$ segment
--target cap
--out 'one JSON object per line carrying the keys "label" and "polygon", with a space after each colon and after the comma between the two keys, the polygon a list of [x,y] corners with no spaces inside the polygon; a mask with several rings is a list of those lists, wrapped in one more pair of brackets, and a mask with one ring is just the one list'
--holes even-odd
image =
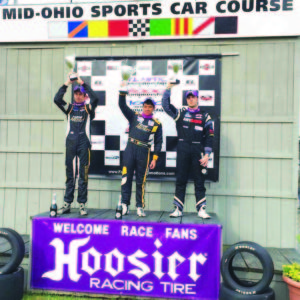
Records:
{"label": "cap", "polygon": [[76,85],[73,90],[74,90],[74,92],[80,91],[81,93],[86,94],[86,91],[84,87],[80,85]]}
{"label": "cap", "polygon": [[156,104],[154,100],[151,98],[149,97],[145,99],[143,103],[143,105],[146,104],[152,104],[154,108],[156,105]]}
{"label": "cap", "polygon": [[190,90],[186,92],[185,96],[186,98],[190,95],[192,95],[196,97],[198,97],[198,90]]}

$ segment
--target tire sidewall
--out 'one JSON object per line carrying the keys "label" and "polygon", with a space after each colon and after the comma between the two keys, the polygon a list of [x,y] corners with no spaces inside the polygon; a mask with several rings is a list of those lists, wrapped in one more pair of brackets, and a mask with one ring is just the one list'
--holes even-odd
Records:
{"label": "tire sidewall", "polygon": [[8,262],[0,268],[0,275],[8,274],[14,272],[19,266],[23,259],[25,250],[24,243],[22,239],[23,238],[16,236],[18,235],[14,230],[5,228],[0,228],[0,237],[6,239],[10,244],[12,248],[12,254]]}
{"label": "tire sidewall", "polygon": [[[274,272],[274,265],[271,257],[267,251],[261,246],[253,242],[240,242],[233,245],[226,250],[223,255],[221,265],[221,272],[223,279],[224,283],[230,288],[236,292],[245,295],[254,295],[258,294],[263,293],[267,290],[272,280]],[[262,265],[263,269],[263,275],[260,281],[252,286],[247,285],[243,285],[241,280],[237,280],[236,281],[237,277],[231,275],[233,274],[232,261],[237,254],[242,252],[246,252],[252,254],[259,259]]]}

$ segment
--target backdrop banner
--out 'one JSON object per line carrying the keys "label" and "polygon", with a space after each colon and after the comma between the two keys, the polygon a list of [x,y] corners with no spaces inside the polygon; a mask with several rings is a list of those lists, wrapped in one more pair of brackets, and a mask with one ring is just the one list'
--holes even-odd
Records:
{"label": "backdrop banner", "polygon": [[62,218],[56,219],[48,217],[35,217],[33,221],[31,267],[31,288],[40,289],[106,294],[133,295],[143,297],[177,298],[215,300],[219,299],[220,269],[221,226],[213,224],[204,225],[151,223],[139,222],[122,222],[111,220],[73,219]]}
{"label": "backdrop banner", "polygon": [[[38,5],[30,4],[35,0],[20,0],[13,2],[14,6],[0,6],[0,42],[32,42],[45,41],[49,42],[64,41],[70,42],[75,41],[96,41],[119,40],[131,41],[171,39],[208,39],[254,37],[281,36],[296,36],[300,34],[299,16],[300,12],[300,2],[295,0],[233,0],[229,1],[217,0],[185,1],[166,0],[162,1],[101,1],[93,2],[89,0],[73,0],[68,3],[61,3],[68,1],[58,0],[52,4],[46,3],[41,0]],[[3,5],[7,4],[8,0],[3,0]],[[18,3],[24,5],[14,5]]]}
{"label": "backdrop banner", "polygon": [[85,82],[89,83],[98,96],[99,101],[96,110],[96,116],[91,126],[92,155],[91,156],[90,175],[121,175],[122,158],[128,139],[128,131],[129,123],[122,113],[118,106],[119,91],[121,80],[121,65],[131,65],[137,72],[129,79],[127,101],[128,106],[138,113],[142,112],[142,103],[146,97],[152,97],[156,103],[155,117],[162,123],[163,131],[163,144],[161,153],[155,169],[150,171],[148,175],[151,178],[164,177],[175,178],[176,162],[177,134],[175,121],[164,112],[162,106],[162,96],[168,80],[174,76],[173,64],[179,65],[179,70],[176,76],[182,83],[172,88],[171,103],[178,108],[186,106],[185,92],[192,89],[199,91],[199,102],[202,112],[207,111],[214,121],[215,140],[208,167],[207,180],[217,181],[219,177],[220,116],[221,98],[221,55],[197,55],[199,56],[153,57],[108,57],[77,57],[77,70],[80,76]]}

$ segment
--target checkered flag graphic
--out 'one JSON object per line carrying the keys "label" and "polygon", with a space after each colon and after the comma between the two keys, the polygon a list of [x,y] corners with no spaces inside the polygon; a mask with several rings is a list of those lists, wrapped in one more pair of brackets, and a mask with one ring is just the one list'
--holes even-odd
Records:
{"label": "checkered flag graphic", "polygon": [[136,20],[130,20],[129,23],[129,36],[137,37],[144,36],[149,36],[150,34],[150,20],[148,19],[140,19]]}

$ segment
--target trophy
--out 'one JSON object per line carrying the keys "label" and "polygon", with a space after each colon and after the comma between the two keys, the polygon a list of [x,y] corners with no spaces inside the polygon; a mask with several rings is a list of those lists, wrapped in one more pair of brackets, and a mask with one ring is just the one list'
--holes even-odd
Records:
{"label": "trophy", "polygon": [[72,81],[72,82],[77,80],[78,79],[77,74],[73,71],[75,64],[75,56],[68,56],[66,57],[65,58],[65,62],[68,68],[73,72],[70,76],[70,81]]}
{"label": "trophy", "polygon": [[179,71],[181,67],[180,63],[176,62],[175,61],[172,65],[173,73],[174,71],[174,75],[172,78],[171,76],[170,83],[176,85],[180,84],[180,80],[176,78]]}
{"label": "trophy", "polygon": [[126,94],[128,94],[128,88],[127,86],[129,78],[130,78],[135,71],[135,69],[133,67],[126,65],[122,66],[121,67],[121,74],[123,81],[123,83],[121,85],[120,92]]}

